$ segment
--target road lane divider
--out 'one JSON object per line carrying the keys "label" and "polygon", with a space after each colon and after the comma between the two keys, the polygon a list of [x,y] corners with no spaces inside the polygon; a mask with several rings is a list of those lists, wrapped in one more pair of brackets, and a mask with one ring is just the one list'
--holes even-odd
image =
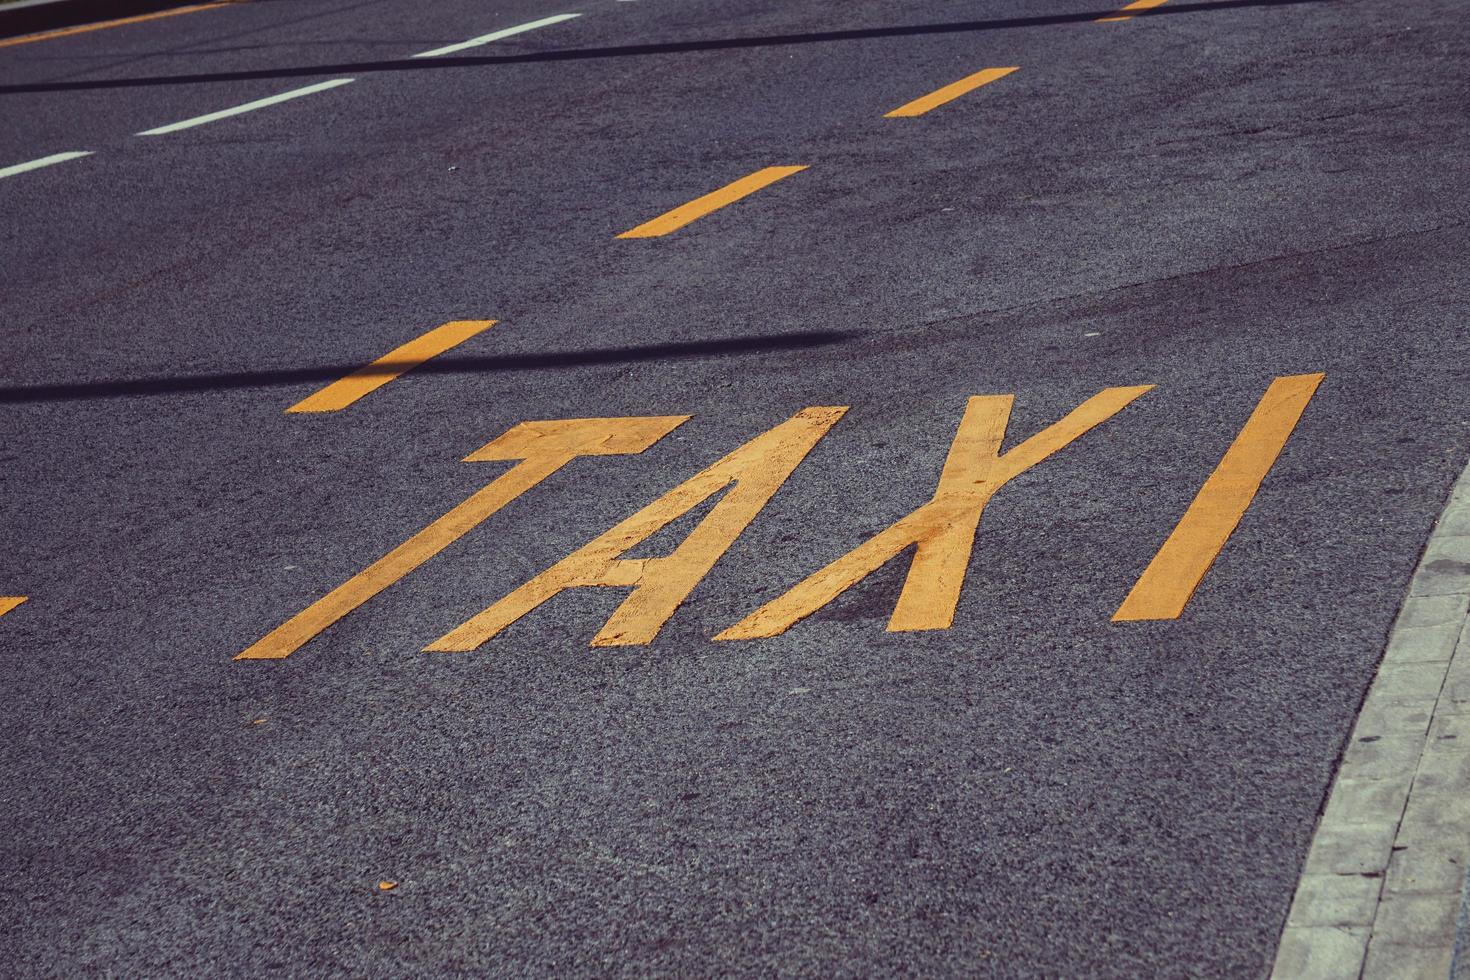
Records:
{"label": "road lane divider", "polygon": [[232,5],[240,0],[223,0],[223,2],[216,2],[186,6],[134,16],[30,34],[12,38],[0,39],[0,48],[54,39],[88,32],[119,27],[127,25]]}
{"label": "road lane divider", "polygon": [[990,499],[1010,480],[1032,468],[1119,412],[1155,386],[1148,385],[1105,389],[1044,430],[1004,454],[1000,452],[1015,396],[978,396],[970,398],[930,501],[714,637],[718,640],[743,640],[780,635],[910,548],[914,549],[905,583],[886,630],[893,632],[948,629],[952,626],[981,516]]}
{"label": "road lane divider", "polygon": [[975,89],[1004,77],[1009,74],[1018,70],[1018,66],[987,68],[938,89],[885,114],[883,118],[909,118],[921,116],[938,107],[954,100]]}
{"label": "road lane divider", "polygon": [[69,151],[55,154],[35,160],[2,168],[0,168],[0,179],[31,171],[71,160],[93,155],[94,151]]}
{"label": "road lane divider", "polygon": [[[564,590],[592,587],[625,587],[633,590],[598,632],[591,645],[597,647],[648,644],[809,453],[846,412],[847,407],[811,407],[737,449],[617,525],[425,648],[432,652],[470,652]],[[728,487],[728,492],[670,554],[658,558],[626,559],[621,556]]]}
{"label": "road lane divider", "polygon": [[639,455],[687,420],[688,416],[556,420],[520,423],[465,458],[465,462],[517,460],[516,465],[362,571],[237,655],[235,660],[276,660],[286,658],[313,638],[448,547],[493,514],[580,456]]}
{"label": "road lane divider", "polygon": [[664,236],[780,180],[807,169],[807,165],[766,167],[661,215],[615,237],[622,239],[647,238]]}
{"label": "road lane divider", "polygon": [[137,133],[136,136],[155,136],[173,133],[317,93],[341,86],[356,81],[352,78],[338,78],[318,83],[257,100],[248,103]]}
{"label": "road lane divider", "polygon": [[1275,378],[1236,438],[1113,617],[1112,622],[1173,619],[1178,618],[1252,502],[1325,375],[1320,373]]}
{"label": "road lane divider", "polygon": [[448,322],[404,344],[360,369],[336,381],[286,409],[287,414],[336,412],[343,409],[414,368],[477,335],[499,322],[494,320],[466,320]]}
{"label": "road lane divider", "polygon": [[1164,5],[1169,0],[1135,0],[1122,8],[1115,14],[1099,18],[1094,23],[1103,23],[1120,22],[1130,20],[1137,13]]}
{"label": "road lane divider", "polygon": [[580,17],[580,13],[565,13],[551,16],[534,21],[503,29],[465,41],[415,54],[412,58],[427,58],[445,55],[487,44],[506,38]]}
{"label": "road lane divider", "polygon": [[0,616],[3,616],[27,601],[29,597],[23,596],[0,596]]}

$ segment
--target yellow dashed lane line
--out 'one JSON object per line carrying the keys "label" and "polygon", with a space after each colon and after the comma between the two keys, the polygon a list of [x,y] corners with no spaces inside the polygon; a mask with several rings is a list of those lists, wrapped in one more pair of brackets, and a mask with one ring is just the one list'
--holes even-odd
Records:
{"label": "yellow dashed lane line", "polygon": [[100,30],[118,27],[231,5],[241,0],[222,0],[216,2],[186,6],[125,18],[82,25],[5,39],[0,39],[0,48],[49,40]]}
{"label": "yellow dashed lane line", "polygon": [[658,237],[668,234],[788,176],[808,168],[804,165],[767,167],[687,203],[617,236],[622,239]]}
{"label": "yellow dashed lane line", "polygon": [[1169,0],[1135,0],[1122,8],[1115,14],[1100,18],[1094,22],[1099,23],[1121,22],[1132,19],[1135,13],[1161,6]]}
{"label": "yellow dashed lane line", "polygon": [[945,86],[885,114],[884,118],[906,118],[920,116],[973,90],[1018,70],[1014,67],[988,68]]}

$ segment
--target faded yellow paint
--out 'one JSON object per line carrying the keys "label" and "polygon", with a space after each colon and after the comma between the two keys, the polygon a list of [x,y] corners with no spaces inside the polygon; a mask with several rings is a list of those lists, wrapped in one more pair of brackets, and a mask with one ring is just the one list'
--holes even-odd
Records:
{"label": "faded yellow paint", "polygon": [[0,616],[4,615],[28,600],[28,597],[22,596],[0,596]]}
{"label": "faded yellow paint", "polygon": [[[740,447],[512,592],[426,648],[431,651],[472,651],[563,590],[585,587],[629,587],[633,590],[593,639],[592,646],[644,645],[652,641],[657,633],[821,438],[844,415],[846,407],[812,407]],[[731,488],[670,555],[658,558],[625,559],[620,556],[727,487]]]}
{"label": "faded yellow paint", "polygon": [[897,118],[918,117],[979,87],[1002,78],[1018,69],[1018,67],[1002,67],[1000,68],[988,68],[929,93],[885,114],[884,118]]}
{"label": "faded yellow paint", "polygon": [[1120,22],[1130,20],[1136,13],[1164,5],[1169,0],[1135,0],[1120,9],[1118,13],[1096,19],[1096,23]]}
{"label": "faded yellow paint", "polygon": [[312,638],[433,557],[510,502],[580,456],[631,455],[641,453],[688,419],[684,416],[541,421],[521,423],[467,457],[465,461],[522,460],[518,464],[352,578],[239,654],[236,660],[279,659],[289,656]]}
{"label": "faded yellow paint", "polygon": [[1002,486],[1126,407],[1153,386],[1107,388],[1051,426],[1002,455],[1000,451],[1014,396],[977,396],[970,399],[947,458],[933,499],[715,637],[718,641],[778,636],[910,547],[916,548],[903,589],[887,628],[890,632],[945,629],[952,625],[979,522],[986,504]]}
{"label": "faded yellow paint", "polygon": [[807,165],[767,167],[711,192],[617,236],[621,239],[659,237],[670,233],[712,212],[728,205],[790,175],[806,170]]}
{"label": "faded yellow paint", "polygon": [[1111,620],[1117,622],[1178,618],[1249,507],[1325,375],[1318,373],[1275,378],[1257,405],[1249,419]]}
{"label": "faded yellow paint", "polygon": [[448,350],[494,325],[496,320],[452,321],[431,330],[356,371],[320,390],[288,408],[286,413],[319,413],[339,411],[426,361]]}
{"label": "faded yellow paint", "polygon": [[231,5],[243,0],[225,0],[221,2],[191,5],[135,16],[65,28],[4,39],[0,39],[0,48],[14,46],[59,38],[83,33],[112,28]]}

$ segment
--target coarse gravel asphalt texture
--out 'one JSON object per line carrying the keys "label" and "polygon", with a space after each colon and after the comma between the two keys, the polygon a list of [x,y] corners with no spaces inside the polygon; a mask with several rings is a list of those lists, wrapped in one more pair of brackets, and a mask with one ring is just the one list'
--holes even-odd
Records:
{"label": "coarse gravel asphalt texture", "polygon": [[[96,155],[0,180],[0,594],[31,597],[0,621],[1,927],[8,974],[1253,976],[1268,971],[1324,794],[1429,530],[1470,450],[1470,174],[1470,29],[1453,0],[1179,0],[1120,24],[1098,0],[570,1],[262,0],[0,50],[0,167],[72,149]],[[649,646],[588,647],[626,591],[583,589],[559,596],[472,654],[423,654],[422,647],[726,453],[808,406],[851,406]],[[985,511],[952,629],[886,633],[908,564],[897,559],[782,636],[740,643],[710,637],[928,500],[969,395],[1015,394],[1009,447],[1110,385],[1156,389],[1002,489]],[[234,662],[234,655],[507,469],[461,459],[522,420],[686,413],[694,418],[641,455],[577,460],[284,661]],[[1113,624],[1109,619],[1276,376],[1327,375],[1238,529],[1179,620]],[[313,390],[449,319],[492,319],[498,325],[337,414],[284,413]],[[661,239],[619,240],[616,234],[764,166],[806,164],[807,169]],[[167,136],[130,134],[339,76],[354,84]],[[915,120],[882,114],[955,79],[998,65],[1020,70]],[[440,59],[410,54],[565,11],[582,17]],[[707,511],[701,508],[636,548],[632,557],[668,554]]]}

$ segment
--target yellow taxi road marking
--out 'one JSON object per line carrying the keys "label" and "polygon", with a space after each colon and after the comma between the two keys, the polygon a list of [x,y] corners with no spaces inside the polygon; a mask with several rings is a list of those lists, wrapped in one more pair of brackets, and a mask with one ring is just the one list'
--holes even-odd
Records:
{"label": "yellow taxi road marking", "polygon": [[92,155],[94,151],[71,151],[55,154],[20,164],[0,168],[0,178],[4,178],[75,159]]}
{"label": "yellow taxi road marking", "polygon": [[1132,19],[1134,13],[1158,7],[1164,4],[1169,0],[1136,0],[1124,6],[1118,13],[1096,19],[1096,23],[1120,22]]}
{"label": "yellow taxi road marking", "polygon": [[351,78],[340,78],[317,83],[229,108],[158,127],[138,133],[137,136],[155,136],[169,134],[246,113],[348,84],[356,80]]}
{"label": "yellow taxi road marking", "polygon": [[22,596],[0,596],[0,616],[3,616],[17,607],[27,601],[28,597]]}
{"label": "yellow taxi road marking", "polygon": [[[632,587],[632,591],[593,639],[592,646],[647,645],[819,441],[846,412],[847,407],[812,407],[748,442],[512,592],[427,647],[427,651],[472,651],[563,590],[587,587]],[[727,487],[729,491],[671,554],[659,558],[625,559],[621,556]]]}
{"label": "yellow taxi road marking", "polygon": [[1318,373],[1277,378],[1272,382],[1237,437],[1111,620],[1115,622],[1177,619],[1245,513],[1288,440],[1325,375]]}
{"label": "yellow taxi road marking", "polygon": [[694,200],[617,236],[622,239],[660,237],[679,229],[698,219],[791,175],[808,168],[803,166],[776,166],[764,168]]}
{"label": "yellow taxi road marking", "polygon": [[186,6],[135,16],[60,29],[0,40],[0,48],[48,40],[88,32],[112,28],[231,5],[241,0],[223,0],[225,1]]}
{"label": "yellow taxi road marking", "polygon": [[581,16],[578,12],[550,16],[545,18],[503,29],[462,42],[457,43],[412,55],[415,58],[423,58],[436,57],[484,45],[519,34],[566,21]]}
{"label": "yellow taxi road marking", "polygon": [[885,114],[883,118],[899,118],[918,117],[975,89],[1004,77],[1017,70],[1017,66],[985,69],[929,93]]}
{"label": "yellow taxi road marking", "polygon": [[783,633],[910,547],[916,547],[902,592],[887,628],[890,632],[944,629],[951,627],[984,507],[1001,487],[1113,416],[1154,386],[1147,385],[1104,389],[1060,420],[1002,455],[1000,450],[1015,396],[977,396],[970,399],[942,471],[932,500],[714,637],[717,641],[770,637]]}
{"label": "yellow taxi road marking", "polygon": [[286,413],[322,413],[339,411],[430,359],[481,333],[498,322],[494,320],[450,321],[404,344],[362,368],[333,383],[286,409]]}
{"label": "yellow taxi road marking", "polygon": [[365,569],[237,655],[236,660],[284,659],[342,618],[429,560],[489,517],[579,456],[635,455],[643,452],[687,420],[686,416],[558,420],[521,423],[467,457],[465,461],[520,460],[515,466]]}

